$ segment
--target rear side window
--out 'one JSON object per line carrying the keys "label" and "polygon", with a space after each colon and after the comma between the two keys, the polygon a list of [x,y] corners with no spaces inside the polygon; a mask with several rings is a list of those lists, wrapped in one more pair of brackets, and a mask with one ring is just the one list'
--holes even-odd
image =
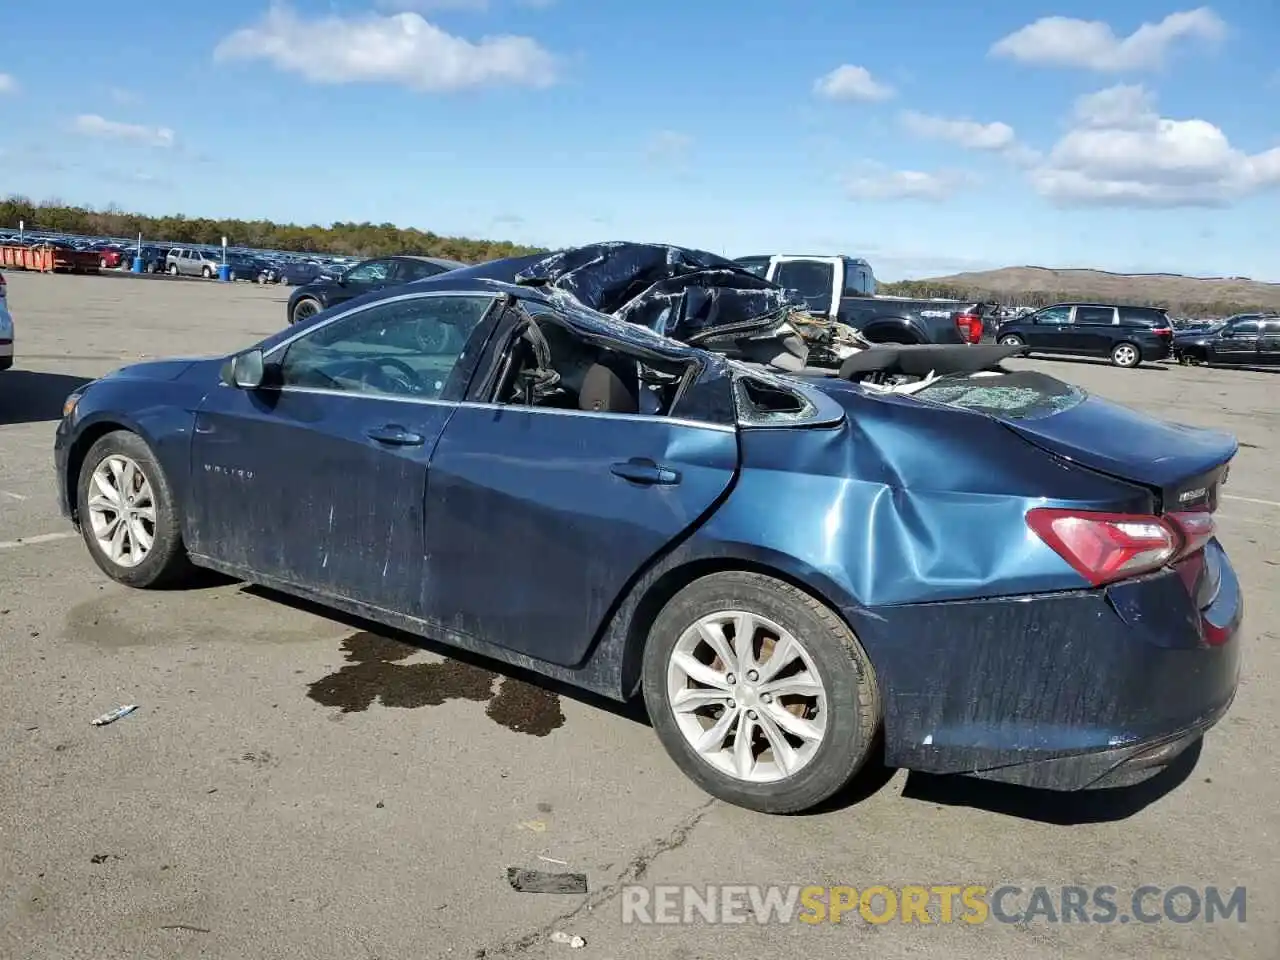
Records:
{"label": "rear side window", "polygon": [[1115,309],[1110,307],[1088,306],[1076,306],[1075,311],[1075,324],[1108,325],[1113,324],[1115,319]]}
{"label": "rear side window", "polygon": [[874,296],[876,289],[876,280],[870,267],[865,264],[845,261],[844,281],[842,295],[848,297]]}
{"label": "rear side window", "polygon": [[1121,323],[1126,326],[1157,327],[1167,327],[1172,325],[1166,312],[1153,308],[1123,307],[1119,310]]}

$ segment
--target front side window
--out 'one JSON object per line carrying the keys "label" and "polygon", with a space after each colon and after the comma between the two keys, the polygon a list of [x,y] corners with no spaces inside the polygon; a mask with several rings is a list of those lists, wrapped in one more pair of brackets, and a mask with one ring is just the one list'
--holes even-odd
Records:
{"label": "front side window", "polygon": [[306,388],[423,399],[439,399],[466,351],[472,335],[494,297],[478,296],[418,297],[378,304],[324,325],[298,338],[287,347],[279,369],[281,387]]}
{"label": "front side window", "polygon": [[1227,335],[1232,336],[1253,335],[1258,333],[1259,329],[1259,321],[1252,319],[1236,320],[1228,325],[1224,331]]}
{"label": "front side window", "polygon": [[1071,308],[1066,306],[1055,306],[1043,310],[1034,315],[1033,320],[1036,324],[1058,325],[1069,324],[1071,320]]}
{"label": "front side window", "polygon": [[820,313],[827,313],[831,304],[834,276],[834,268],[832,264],[812,261],[784,261],[779,264],[773,281],[783,288],[797,292],[806,302],[811,310]]}
{"label": "front side window", "polygon": [[366,262],[355,267],[343,276],[344,281],[356,283],[384,282],[389,277],[391,272],[392,262],[387,260],[376,260]]}

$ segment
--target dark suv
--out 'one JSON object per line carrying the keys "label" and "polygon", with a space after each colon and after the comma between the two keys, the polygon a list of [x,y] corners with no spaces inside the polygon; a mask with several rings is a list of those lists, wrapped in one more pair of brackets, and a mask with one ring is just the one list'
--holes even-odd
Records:
{"label": "dark suv", "polygon": [[1166,360],[1171,354],[1173,331],[1167,312],[1157,308],[1074,303],[1063,303],[1046,307],[1026,316],[1004,322],[996,330],[998,343],[1010,345],[1028,344],[1032,353],[1061,354],[1110,358],[1112,364],[1127,368],[1137,367],[1142,361]]}

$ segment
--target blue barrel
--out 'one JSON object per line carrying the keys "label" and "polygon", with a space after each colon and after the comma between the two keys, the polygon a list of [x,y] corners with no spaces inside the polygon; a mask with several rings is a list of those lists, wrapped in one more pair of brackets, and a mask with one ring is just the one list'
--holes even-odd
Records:
{"label": "blue barrel", "polygon": [[230,281],[231,268],[229,264],[222,264],[219,268],[218,275],[219,281],[228,282]]}
{"label": "blue barrel", "polygon": [[134,273],[143,273],[145,269],[144,259],[140,256],[136,256],[133,258],[131,270]]}

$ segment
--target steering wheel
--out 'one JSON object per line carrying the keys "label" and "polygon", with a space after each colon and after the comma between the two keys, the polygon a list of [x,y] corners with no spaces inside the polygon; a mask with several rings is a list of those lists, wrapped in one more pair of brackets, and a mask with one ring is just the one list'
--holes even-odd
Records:
{"label": "steering wheel", "polygon": [[379,357],[368,362],[386,382],[402,388],[409,393],[419,394],[424,392],[424,385],[418,373],[406,363],[394,357]]}

